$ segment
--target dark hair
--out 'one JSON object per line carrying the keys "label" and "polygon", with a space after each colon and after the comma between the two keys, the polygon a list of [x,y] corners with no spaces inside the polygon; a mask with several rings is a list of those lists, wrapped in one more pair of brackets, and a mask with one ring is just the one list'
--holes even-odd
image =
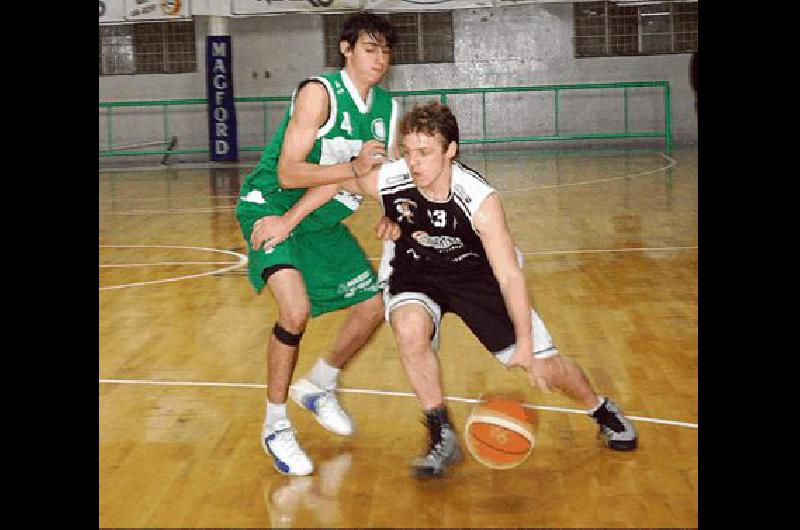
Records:
{"label": "dark hair", "polygon": [[448,106],[435,101],[423,105],[417,104],[401,118],[399,125],[399,133],[401,137],[411,133],[422,133],[433,136],[438,132],[442,137],[442,146],[444,152],[451,142],[459,143],[459,128],[455,117]]}
{"label": "dark hair", "polygon": [[[393,46],[395,38],[394,28],[388,20],[380,16],[366,12],[359,12],[346,20],[343,25],[339,38],[339,42],[345,41],[349,44],[350,48],[354,47],[361,33],[363,33],[378,40],[382,37],[390,48]],[[342,54],[340,60],[342,67],[345,63],[345,59]]]}

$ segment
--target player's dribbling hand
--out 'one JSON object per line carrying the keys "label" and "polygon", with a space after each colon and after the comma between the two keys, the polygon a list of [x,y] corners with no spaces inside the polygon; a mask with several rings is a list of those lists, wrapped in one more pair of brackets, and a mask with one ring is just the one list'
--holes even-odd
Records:
{"label": "player's dribbling hand", "polygon": [[399,225],[387,217],[386,216],[382,216],[375,228],[376,230],[377,237],[385,241],[396,240],[401,236],[401,229]]}
{"label": "player's dribbling hand", "polygon": [[546,392],[549,392],[553,390],[547,382],[546,372],[549,368],[546,360],[538,360],[533,356],[530,344],[525,344],[521,347],[517,347],[514,354],[506,365],[509,367],[522,367],[528,374],[531,385],[537,387]]}
{"label": "player's dribbling hand", "polygon": [[254,223],[250,241],[254,250],[259,250],[263,244],[264,251],[274,247],[286,239],[289,235],[292,229],[282,216],[266,216],[259,219]]}
{"label": "player's dribbling hand", "polygon": [[387,161],[386,149],[384,144],[376,140],[370,140],[363,144],[358,156],[354,161],[356,170],[360,178],[366,175],[375,167]]}

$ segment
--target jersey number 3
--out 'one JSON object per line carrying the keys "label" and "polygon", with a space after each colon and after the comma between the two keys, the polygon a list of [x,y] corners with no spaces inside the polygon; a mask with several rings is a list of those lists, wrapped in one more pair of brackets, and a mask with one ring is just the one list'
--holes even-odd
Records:
{"label": "jersey number 3", "polygon": [[435,210],[432,212],[428,211],[430,218],[431,222],[434,227],[446,227],[446,212],[443,210]]}

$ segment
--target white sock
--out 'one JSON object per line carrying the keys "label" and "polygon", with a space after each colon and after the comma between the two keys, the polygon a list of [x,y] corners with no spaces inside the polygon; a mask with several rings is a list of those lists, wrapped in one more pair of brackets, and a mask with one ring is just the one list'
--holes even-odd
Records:
{"label": "white sock", "polygon": [[266,406],[266,414],[265,418],[264,423],[270,429],[274,424],[276,422],[283,419],[287,419],[286,404],[274,404],[267,401]]}
{"label": "white sock", "polygon": [[598,404],[593,408],[588,411],[588,414],[591,415],[598,410],[605,400],[605,396],[598,396]]}
{"label": "white sock", "polygon": [[306,376],[311,382],[325,390],[332,390],[337,386],[337,382],[340,369],[339,369],[328,364],[325,360],[320,358],[316,363],[310,372]]}

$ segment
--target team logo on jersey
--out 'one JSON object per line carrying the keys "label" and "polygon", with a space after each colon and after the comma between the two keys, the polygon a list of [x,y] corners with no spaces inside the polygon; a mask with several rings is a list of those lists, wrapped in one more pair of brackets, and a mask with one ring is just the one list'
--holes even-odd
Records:
{"label": "team logo on jersey", "polygon": [[410,224],[415,223],[413,218],[417,207],[417,204],[412,200],[404,198],[399,198],[394,200],[394,203],[397,211],[400,215],[397,216],[397,222],[401,224],[404,220]]}
{"label": "team logo on jersey", "polygon": [[412,233],[412,238],[418,243],[423,246],[436,249],[441,252],[453,250],[464,247],[463,243],[459,237],[443,236],[432,236],[424,231],[416,231]]}
{"label": "team logo on jersey", "polygon": [[338,80],[334,80],[335,91],[337,95],[342,95],[345,91]]}
{"label": "team logo on jersey", "polygon": [[363,272],[351,279],[338,285],[337,292],[339,294],[344,298],[350,298],[361,291],[368,291],[375,292],[379,290],[378,284],[375,279],[371,274],[371,269]]}
{"label": "team logo on jersey", "polygon": [[453,188],[455,194],[459,196],[464,202],[469,203],[472,201],[471,197],[468,195],[461,184],[455,184]]}
{"label": "team logo on jersey", "polygon": [[372,133],[374,138],[380,141],[386,141],[386,129],[384,121],[382,118],[377,118],[372,121],[371,126]]}

